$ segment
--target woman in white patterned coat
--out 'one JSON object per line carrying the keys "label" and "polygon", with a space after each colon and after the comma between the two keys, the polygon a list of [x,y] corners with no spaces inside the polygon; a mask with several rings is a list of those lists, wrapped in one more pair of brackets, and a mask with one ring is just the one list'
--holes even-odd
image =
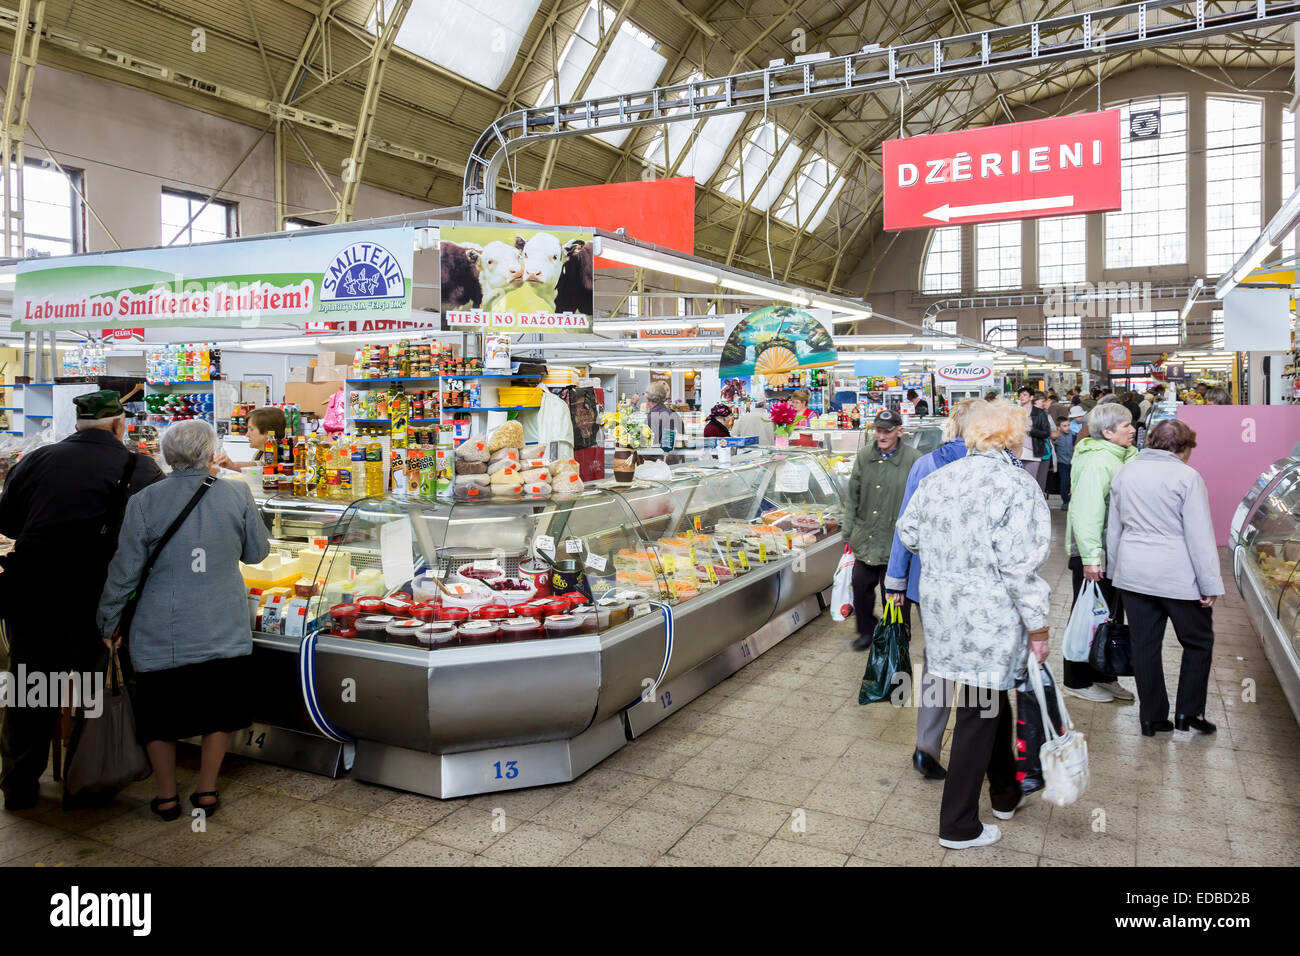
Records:
{"label": "woman in white patterned coat", "polygon": [[1028,412],[1002,400],[973,406],[964,426],[968,455],[923,479],[895,527],[901,543],[922,558],[919,596],[925,625],[927,665],[930,673],[964,686],[957,689],[957,715],[940,816],[940,844],[953,849],[988,845],[1000,839],[999,827],[979,821],[978,804],[983,777],[988,776],[993,813],[999,819],[1011,819],[1022,797],[1015,775],[1011,709],[1007,693],[1025,672],[1028,651],[1041,661],[1047,657],[1050,587],[1038,574],[1050,552],[1051,527],[1049,511],[1035,480],[1010,460],[1007,451],[1020,449],[1029,427]]}

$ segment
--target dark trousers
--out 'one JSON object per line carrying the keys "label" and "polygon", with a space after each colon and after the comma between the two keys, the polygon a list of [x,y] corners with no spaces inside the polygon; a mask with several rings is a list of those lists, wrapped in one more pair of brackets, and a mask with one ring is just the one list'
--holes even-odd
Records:
{"label": "dark trousers", "polygon": [[[882,614],[886,603],[884,586],[886,575],[887,565],[869,565],[855,558],[852,581],[856,627],[859,635],[871,636],[879,620],[875,612],[876,592],[879,591]],[[904,596],[902,607],[904,621],[910,625],[910,612],[911,602]]]}
{"label": "dark trousers", "polygon": [[986,696],[993,695],[987,706],[981,707],[974,696],[980,690],[962,684],[957,688],[955,725],[950,757],[942,797],[940,819],[940,838],[952,840],[970,840],[980,835],[982,828],[978,813],[983,778],[988,777],[992,807],[998,811],[1012,810],[1022,797],[1016,775],[1012,736],[1013,722],[1008,692],[981,692]]}
{"label": "dark trousers", "polygon": [[1071,465],[1068,463],[1058,463],[1057,468],[1060,492],[1059,490],[1063,508],[1068,507],[1070,495],[1070,479]]}
{"label": "dark trousers", "polygon": [[1145,722],[1165,720],[1170,714],[1162,663],[1162,646],[1166,624],[1172,621],[1177,639],[1183,649],[1176,700],[1176,714],[1197,717],[1204,714],[1214,641],[1212,609],[1201,606],[1198,600],[1179,600],[1122,590],[1129,617],[1132,662],[1138,691],[1140,719]]}
{"label": "dark trousers", "polygon": [[[1063,682],[1065,687],[1080,689],[1088,687],[1095,683],[1110,683],[1116,680],[1116,676],[1100,673],[1087,662],[1063,661]],[[1123,610],[1118,601],[1118,594],[1109,578],[1104,577],[1098,582],[1102,594],[1117,621],[1123,619]],[[1084,581],[1082,560],[1077,556],[1069,558],[1068,565],[1072,573],[1073,596],[1071,608],[1077,603],[1078,595]]]}

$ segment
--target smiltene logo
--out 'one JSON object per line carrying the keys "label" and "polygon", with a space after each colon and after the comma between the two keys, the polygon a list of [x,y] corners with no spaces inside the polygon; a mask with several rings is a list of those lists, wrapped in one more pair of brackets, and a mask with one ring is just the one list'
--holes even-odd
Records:
{"label": "smiltene logo", "polygon": [[371,242],[357,242],[345,248],[336,255],[322,276],[321,288],[323,301],[340,301],[366,299],[403,298],[406,293],[403,271],[397,259],[384,247]]}
{"label": "smiltene logo", "polygon": [[948,364],[940,366],[937,372],[938,377],[955,381],[973,381],[990,377],[993,371],[991,367],[974,364]]}

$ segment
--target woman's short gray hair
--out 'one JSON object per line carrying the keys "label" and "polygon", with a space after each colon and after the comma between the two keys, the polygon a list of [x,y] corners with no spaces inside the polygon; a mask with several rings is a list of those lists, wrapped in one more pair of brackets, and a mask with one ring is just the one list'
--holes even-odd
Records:
{"label": "woman's short gray hair", "polygon": [[1130,410],[1121,404],[1108,402],[1096,405],[1088,414],[1086,423],[1089,430],[1089,435],[1098,438],[1103,438],[1106,431],[1112,431],[1119,427],[1126,422],[1131,422],[1132,414]]}
{"label": "woman's short gray hair", "polygon": [[653,382],[647,389],[646,394],[649,401],[653,403],[661,403],[667,400],[669,393],[668,386],[662,382]]}
{"label": "woman's short gray hair", "polygon": [[161,440],[161,448],[165,461],[173,470],[205,468],[209,465],[217,448],[217,435],[213,426],[205,421],[195,419],[179,422],[166,429]]}

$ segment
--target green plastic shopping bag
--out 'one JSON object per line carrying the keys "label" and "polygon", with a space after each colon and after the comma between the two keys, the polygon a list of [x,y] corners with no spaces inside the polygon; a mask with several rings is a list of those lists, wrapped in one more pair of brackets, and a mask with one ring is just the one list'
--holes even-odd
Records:
{"label": "green plastic shopping bag", "polygon": [[912,672],[910,656],[910,627],[904,620],[900,603],[887,602],[883,617],[873,632],[871,652],[860,688],[859,704],[863,705],[889,699],[899,685],[905,682],[904,693],[910,692]]}

